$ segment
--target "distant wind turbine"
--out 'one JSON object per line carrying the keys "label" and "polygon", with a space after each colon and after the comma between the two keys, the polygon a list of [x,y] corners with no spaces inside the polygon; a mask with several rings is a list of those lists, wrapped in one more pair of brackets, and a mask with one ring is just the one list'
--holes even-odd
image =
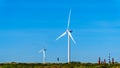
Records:
{"label": "distant wind turbine", "polygon": [[42,49],[38,52],[41,53],[42,51],[43,55],[43,64],[45,64],[46,56],[46,49],[42,48],[44,49]]}
{"label": "distant wind turbine", "polygon": [[73,32],[69,29],[70,21],[71,11],[70,9],[69,15],[67,28],[65,32],[59,36],[56,40],[60,39],[62,37],[67,34],[68,36],[68,62],[69,64],[71,59],[70,54],[70,37],[74,43],[75,44],[76,43],[71,34]]}

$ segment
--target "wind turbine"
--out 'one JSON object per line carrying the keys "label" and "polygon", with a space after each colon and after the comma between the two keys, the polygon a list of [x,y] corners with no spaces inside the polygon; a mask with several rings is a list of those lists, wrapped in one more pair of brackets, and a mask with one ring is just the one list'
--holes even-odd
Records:
{"label": "wind turbine", "polygon": [[65,32],[59,36],[56,40],[60,39],[62,37],[67,34],[68,36],[68,62],[69,64],[71,59],[70,52],[70,37],[74,43],[75,44],[76,43],[71,34],[73,32],[69,29],[70,21],[71,11],[70,9],[69,15],[67,28]]}
{"label": "wind turbine", "polygon": [[42,48],[44,49],[42,49],[38,52],[41,53],[42,51],[43,55],[43,64],[45,64],[46,56],[46,49]]}

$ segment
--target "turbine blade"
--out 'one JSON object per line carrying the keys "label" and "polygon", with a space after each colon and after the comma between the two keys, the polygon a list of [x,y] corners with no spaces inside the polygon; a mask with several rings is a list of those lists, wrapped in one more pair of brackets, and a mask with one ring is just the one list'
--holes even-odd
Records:
{"label": "turbine blade", "polygon": [[56,40],[60,39],[62,37],[66,34],[66,30],[64,33],[59,36]]}
{"label": "turbine blade", "polygon": [[43,50],[42,48],[39,52],[39,53],[43,52]]}
{"label": "turbine blade", "polygon": [[43,52],[41,51],[41,50],[37,52],[39,53]]}
{"label": "turbine blade", "polygon": [[75,44],[76,43],[70,32],[68,30],[68,34],[74,43]]}
{"label": "turbine blade", "polygon": [[68,21],[67,29],[69,29],[70,22],[71,10],[72,9],[70,9]]}

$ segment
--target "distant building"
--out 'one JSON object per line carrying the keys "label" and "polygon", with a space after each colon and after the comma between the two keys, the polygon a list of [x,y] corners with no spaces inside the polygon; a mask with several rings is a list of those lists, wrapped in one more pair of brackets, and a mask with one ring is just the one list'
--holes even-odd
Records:
{"label": "distant building", "polygon": [[101,64],[101,60],[99,56],[98,60],[98,64]]}
{"label": "distant building", "polygon": [[114,64],[114,58],[112,58],[112,64]]}
{"label": "distant building", "polygon": [[106,64],[106,59],[104,59],[104,64]]}
{"label": "distant building", "polygon": [[59,61],[59,56],[57,59],[58,63]]}

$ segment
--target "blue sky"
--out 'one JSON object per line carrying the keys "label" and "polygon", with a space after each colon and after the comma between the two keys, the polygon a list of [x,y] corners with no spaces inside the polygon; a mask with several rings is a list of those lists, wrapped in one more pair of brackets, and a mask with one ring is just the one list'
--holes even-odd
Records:
{"label": "blue sky", "polygon": [[67,36],[65,36],[57,41],[55,40],[60,34],[64,32],[67,26],[67,25],[69,10],[72,9],[71,17],[70,28],[74,32],[72,34],[75,40],[76,40],[76,44],[74,45],[72,41],[71,44],[71,55],[72,53],[71,59],[72,61],[89,62],[96,62],[98,61],[98,57],[101,57],[101,59],[106,59],[107,61],[109,52],[111,53],[111,57],[114,57],[116,61],[120,62],[119,56],[120,52],[119,50],[120,46],[120,1],[118,0],[62,0],[58,1],[54,0],[43,0],[45,1],[39,0],[0,0],[0,52],[0,62],[10,62],[14,61],[19,62],[42,62],[42,54],[38,53],[39,49],[46,48],[47,50],[47,62],[56,62],[56,58],[60,56],[60,62],[67,62]]}

